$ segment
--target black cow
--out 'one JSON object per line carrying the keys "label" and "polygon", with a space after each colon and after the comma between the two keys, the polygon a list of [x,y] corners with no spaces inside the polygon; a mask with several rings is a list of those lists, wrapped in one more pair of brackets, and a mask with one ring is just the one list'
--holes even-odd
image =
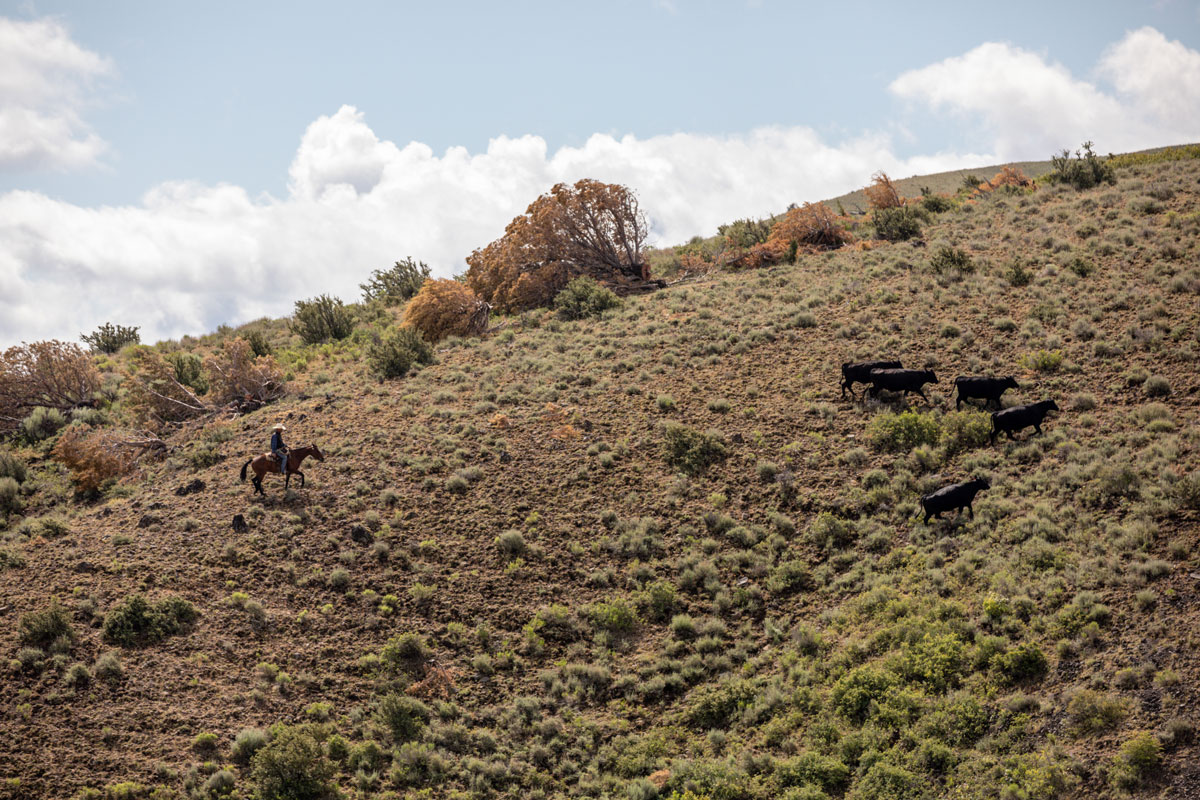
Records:
{"label": "black cow", "polygon": [[1047,399],[1036,403],[1013,407],[997,412],[993,412],[991,416],[993,428],[990,434],[990,440],[993,444],[997,434],[1004,431],[1010,439],[1014,439],[1014,433],[1020,431],[1029,426],[1034,426],[1036,434],[1042,434],[1041,424],[1050,410],[1056,412],[1060,410],[1054,400]]}
{"label": "black cow", "polygon": [[978,478],[973,480],[949,485],[929,494],[922,496],[921,501],[925,514],[924,524],[928,524],[931,517],[939,517],[944,512],[966,508],[973,520],[973,501],[980,490],[990,489],[990,482],[985,478]]}
{"label": "black cow", "polygon": [[956,410],[960,409],[963,400],[974,398],[980,398],[985,399],[985,408],[994,402],[999,409],[1001,405],[1001,396],[1008,388],[1019,389],[1018,384],[1012,376],[1002,378],[992,377],[972,377],[960,376],[955,379],[954,383],[957,391],[956,404]]}
{"label": "black cow", "polygon": [[918,393],[928,404],[929,400],[921,389],[925,383],[937,383],[938,379],[932,370],[890,369],[873,369],[869,375],[870,387],[868,391],[872,397],[876,397],[880,391],[885,390],[892,392],[899,392],[905,395],[910,392]]}
{"label": "black cow", "polygon": [[903,366],[899,360],[874,360],[855,363],[843,363],[841,367],[842,371],[841,393],[843,398],[848,387],[853,398],[853,383],[869,383],[870,372],[874,369],[899,368]]}

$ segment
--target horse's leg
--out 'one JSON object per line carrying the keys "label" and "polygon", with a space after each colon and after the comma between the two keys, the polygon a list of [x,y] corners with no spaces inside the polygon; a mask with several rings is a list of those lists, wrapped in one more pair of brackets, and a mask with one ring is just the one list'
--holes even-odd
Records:
{"label": "horse's leg", "polygon": [[295,471],[300,477],[301,483],[299,488],[303,489],[305,484],[305,476],[303,472],[299,470]]}
{"label": "horse's leg", "polygon": [[290,484],[290,478],[292,473],[288,472],[285,476],[285,491],[287,490]]}

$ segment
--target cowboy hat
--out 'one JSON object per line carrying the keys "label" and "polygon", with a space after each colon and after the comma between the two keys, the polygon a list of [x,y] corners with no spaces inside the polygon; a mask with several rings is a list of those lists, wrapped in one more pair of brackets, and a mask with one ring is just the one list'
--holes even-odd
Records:
{"label": "cowboy hat", "polygon": [[287,429],[285,427],[282,423],[278,423],[273,426],[272,430],[279,430],[283,431]]}

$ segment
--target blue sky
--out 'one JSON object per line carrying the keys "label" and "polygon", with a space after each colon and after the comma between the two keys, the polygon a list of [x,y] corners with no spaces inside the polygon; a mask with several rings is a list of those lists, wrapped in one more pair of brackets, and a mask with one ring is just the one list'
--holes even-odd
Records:
{"label": "blue sky", "polygon": [[34,1],[0,4],[0,130],[0,344],[49,336],[71,339],[107,320],[140,325],[150,337],[197,333],[264,314],[285,315],[295,299],[329,291],[351,300],[368,272],[410,254],[448,275],[553,182],[588,177],[621,181],[639,192],[660,243],[676,243],[735,217],[773,213],[791,202],[822,199],[865,184],[876,168],[902,175],[1046,156],[1091,137],[1103,153],[1200,139],[1200,3],[883,3],[837,4],[617,0],[607,3],[110,3]]}

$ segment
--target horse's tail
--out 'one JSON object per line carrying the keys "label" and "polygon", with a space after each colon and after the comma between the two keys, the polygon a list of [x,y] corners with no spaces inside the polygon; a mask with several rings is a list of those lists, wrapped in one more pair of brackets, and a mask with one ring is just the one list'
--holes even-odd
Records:
{"label": "horse's tail", "polygon": [[250,459],[245,463],[241,469],[240,475],[240,479],[243,483],[247,477],[247,470],[248,466],[252,463],[253,459]]}

